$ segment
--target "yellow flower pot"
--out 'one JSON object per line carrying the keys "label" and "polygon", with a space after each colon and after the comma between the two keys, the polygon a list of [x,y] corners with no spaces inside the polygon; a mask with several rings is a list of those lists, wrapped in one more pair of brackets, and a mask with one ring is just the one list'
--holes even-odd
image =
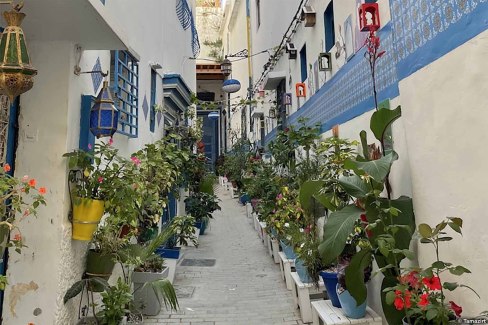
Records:
{"label": "yellow flower pot", "polygon": [[96,230],[101,219],[104,213],[104,206],[105,202],[100,200],[96,200],[87,198],[75,198],[73,205],[73,218],[72,239],[84,241],[88,241],[92,239],[93,234]]}

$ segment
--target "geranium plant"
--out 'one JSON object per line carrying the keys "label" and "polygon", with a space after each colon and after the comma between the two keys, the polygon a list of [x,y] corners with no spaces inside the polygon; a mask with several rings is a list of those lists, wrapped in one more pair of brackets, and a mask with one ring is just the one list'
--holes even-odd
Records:
{"label": "geranium plant", "polygon": [[[22,236],[17,223],[29,216],[37,216],[37,208],[41,205],[47,205],[44,196],[47,191],[45,187],[37,187],[37,180],[26,175],[20,179],[9,174],[11,167],[7,162],[0,170],[0,206],[2,218],[0,222],[0,258],[2,258],[7,247],[14,247],[16,252],[20,253],[22,248],[25,247],[22,240]],[[0,290],[4,290],[7,283],[6,277],[0,275]],[[13,238],[9,238],[12,233]]]}
{"label": "geranium plant", "polygon": [[388,304],[393,304],[397,310],[404,311],[406,315],[404,322],[410,324],[445,324],[461,316],[462,311],[462,307],[458,305],[452,300],[448,301],[445,295],[446,290],[452,291],[460,287],[465,287],[472,290],[476,294],[474,290],[467,286],[456,282],[450,282],[442,281],[441,277],[445,272],[455,276],[460,276],[466,273],[471,273],[468,269],[460,265],[455,266],[451,263],[440,260],[440,243],[453,240],[444,230],[448,227],[461,235],[463,222],[461,218],[448,218],[433,228],[426,224],[420,224],[417,231],[420,237],[420,242],[424,244],[428,244],[434,247],[436,259],[427,269],[415,268],[403,270],[402,274],[399,278],[399,282],[396,286],[385,289]]}

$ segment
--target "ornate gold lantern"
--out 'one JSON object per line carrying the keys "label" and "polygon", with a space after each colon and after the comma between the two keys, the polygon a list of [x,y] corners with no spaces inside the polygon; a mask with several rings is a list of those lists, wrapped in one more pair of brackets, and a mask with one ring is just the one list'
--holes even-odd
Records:
{"label": "ornate gold lantern", "polygon": [[14,9],[9,11],[5,11],[3,14],[7,22],[7,26],[4,30],[0,42],[0,94],[8,96],[12,103],[17,96],[30,90],[33,86],[33,77],[37,74],[37,70],[30,64],[30,60],[23,31],[20,26],[26,15],[18,11],[21,9]]}

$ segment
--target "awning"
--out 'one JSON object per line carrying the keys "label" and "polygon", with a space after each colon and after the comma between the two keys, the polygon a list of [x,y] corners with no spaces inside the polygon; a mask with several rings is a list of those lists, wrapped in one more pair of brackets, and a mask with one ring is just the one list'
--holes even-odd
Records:
{"label": "awning", "polygon": [[268,73],[267,77],[264,82],[264,90],[275,90],[278,86],[281,81],[285,79],[286,79],[286,72],[284,71],[274,71]]}

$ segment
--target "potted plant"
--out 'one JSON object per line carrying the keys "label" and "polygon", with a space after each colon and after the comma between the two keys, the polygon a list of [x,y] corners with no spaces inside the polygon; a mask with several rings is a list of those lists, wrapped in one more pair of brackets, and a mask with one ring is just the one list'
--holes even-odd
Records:
{"label": "potted plant", "polygon": [[397,310],[406,312],[403,320],[403,324],[438,324],[459,323],[455,320],[461,316],[462,307],[457,305],[454,301],[447,301],[445,294],[446,291],[453,291],[461,287],[469,289],[479,296],[473,289],[465,285],[454,282],[447,282],[442,280],[443,275],[448,273],[452,276],[461,276],[466,273],[471,273],[468,269],[460,265],[455,266],[451,263],[440,260],[440,243],[453,240],[445,230],[448,227],[461,235],[463,222],[461,218],[448,218],[434,227],[424,224],[419,224],[417,232],[422,244],[432,245],[434,249],[436,258],[432,265],[424,269],[420,268],[411,268],[403,269],[397,285],[384,290],[386,293],[387,302],[395,307]]}
{"label": "potted plant", "polygon": [[154,239],[143,245],[139,244],[131,244],[120,252],[122,264],[128,267],[128,272],[124,275],[127,283],[134,283],[134,303],[136,308],[142,311],[143,314],[150,315],[156,315],[160,313],[162,303],[176,310],[178,306],[176,294],[172,285],[167,278],[168,274],[168,270],[164,265],[164,261],[160,256],[156,254],[156,250],[173,235],[173,229],[167,228]]}
{"label": "potted plant", "polygon": [[[21,179],[15,177],[11,175],[12,172],[10,164],[4,164],[0,170],[0,212],[3,218],[0,222],[0,259],[3,258],[6,248],[11,247],[15,248],[15,251],[19,253],[24,245],[22,239],[21,232],[17,223],[32,215],[36,216],[39,205],[47,205],[44,196],[47,191],[45,187],[37,187],[37,183],[35,179],[25,176]],[[6,276],[0,276],[0,290],[4,290],[7,283]],[[9,237],[14,234],[12,238]]]}
{"label": "potted plant", "polygon": [[[107,219],[104,224],[100,226],[93,236],[91,243],[91,247],[87,253],[85,268],[85,273],[88,278],[98,277],[107,280],[110,278],[116,262],[120,260],[119,252],[129,244],[130,236],[119,236],[122,229],[121,225],[114,224],[111,219]],[[91,289],[95,292],[101,292],[104,288],[95,283]]]}
{"label": "potted plant", "polygon": [[123,196],[127,194],[116,185],[121,182],[121,178],[128,165],[126,160],[118,155],[118,150],[112,147],[112,140],[106,143],[95,144],[94,149],[90,151],[76,150],[72,152],[64,154],[63,157],[67,157],[70,171],[69,176],[69,183],[75,187],[70,191],[73,208],[72,213],[72,221],[73,225],[72,238],[76,240],[90,241],[105,211],[105,201],[118,191],[117,197]]}
{"label": "potted plant", "polygon": [[[350,293],[347,289],[346,278],[346,269],[350,262],[350,260],[344,260],[343,264],[338,267],[338,282],[336,288],[338,298],[342,309],[345,315],[350,318],[356,319],[363,318],[366,313],[367,302],[365,301],[359,305],[356,300]],[[364,268],[364,282],[366,283],[370,280],[371,276],[372,268],[371,264]]]}
{"label": "potted plant", "polygon": [[175,234],[169,238],[164,245],[157,249],[157,253],[164,258],[179,259],[180,251],[181,247],[177,247],[177,245],[183,246],[187,246],[190,242],[196,247],[198,247],[198,239],[194,232],[195,217],[189,216],[178,216],[173,219],[169,227],[172,231]]}
{"label": "potted plant", "polygon": [[200,235],[203,235],[209,221],[212,217],[212,213],[217,210],[221,209],[218,203],[219,202],[216,196],[207,193],[199,192],[193,192],[190,196],[185,199],[186,212],[190,215],[194,217],[196,221],[195,226],[200,229]]}

